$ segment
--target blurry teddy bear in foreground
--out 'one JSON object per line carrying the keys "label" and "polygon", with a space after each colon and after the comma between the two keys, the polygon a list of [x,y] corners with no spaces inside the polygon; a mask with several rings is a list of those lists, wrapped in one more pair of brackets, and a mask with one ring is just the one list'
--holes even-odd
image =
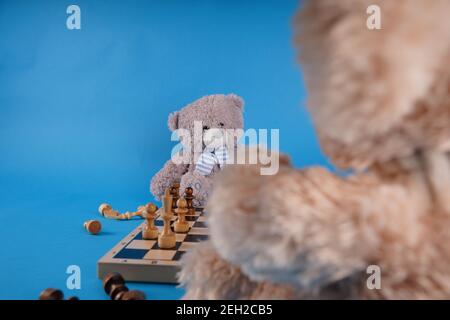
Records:
{"label": "blurry teddy bear in foreground", "polygon": [[[185,298],[385,298],[389,299],[420,298],[450,298],[450,18],[450,0],[389,1],[371,0],[311,0],[305,2],[296,20],[296,37],[309,96],[308,106],[324,151],[337,166],[351,170],[355,173],[345,179],[317,166],[300,171],[284,164],[276,175],[261,176],[257,165],[229,166],[218,175],[207,207],[211,239],[185,255],[180,279],[187,291]],[[369,30],[366,26],[366,7],[376,4],[381,8],[382,30]],[[381,270],[381,288],[374,289],[367,285],[368,270]]]}
{"label": "blurry teddy bear in foreground", "polygon": [[152,179],[150,189],[154,196],[158,199],[164,194],[165,189],[170,187],[175,182],[180,182],[180,189],[182,193],[186,187],[193,187],[195,196],[194,206],[204,206],[212,189],[212,180],[216,173],[225,166],[227,159],[227,150],[235,147],[236,139],[227,139],[226,129],[230,131],[243,128],[243,109],[244,103],[241,98],[233,94],[226,95],[217,94],[203,97],[177,111],[170,114],[168,121],[169,128],[173,131],[177,130],[183,148],[176,153]]}

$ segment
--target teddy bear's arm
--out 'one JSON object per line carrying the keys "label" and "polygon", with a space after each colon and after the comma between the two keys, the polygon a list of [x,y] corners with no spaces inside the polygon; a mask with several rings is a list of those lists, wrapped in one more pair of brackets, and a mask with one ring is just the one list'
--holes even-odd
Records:
{"label": "teddy bear's arm", "polygon": [[151,181],[150,188],[151,193],[153,194],[155,198],[159,200],[164,193],[166,188],[170,187],[172,183],[177,181],[179,182],[182,176],[188,169],[189,164],[175,164],[172,160],[168,160],[160,171],[156,173],[153,177]]}
{"label": "teddy bear's arm", "polygon": [[[325,169],[317,168],[300,171],[287,167],[282,167],[276,176],[260,176],[258,167],[241,167],[227,168],[216,181],[215,188],[208,203],[209,221],[212,242],[221,256],[235,265],[241,267],[242,271],[253,279],[274,282],[294,283],[299,287],[306,290],[326,285],[364,270],[368,267],[371,256],[377,249],[380,239],[371,220],[371,214],[377,211],[377,200],[373,198],[371,189],[376,189],[376,182],[356,182],[336,177]],[[395,196],[389,201],[395,204]]]}
{"label": "teddy bear's arm", "polygon": [[277,284],[260,283],[251,280],[236,267],[232,265],[219,256],[209,241],[204,241],[195,246],[192,250],[186,252],[181,261],[183,267],[178,275],[179,279],[181,285],[186,288],[186,293],[183,299],[255,299],[292,299],[294,296],[294,291],[291,287]]}

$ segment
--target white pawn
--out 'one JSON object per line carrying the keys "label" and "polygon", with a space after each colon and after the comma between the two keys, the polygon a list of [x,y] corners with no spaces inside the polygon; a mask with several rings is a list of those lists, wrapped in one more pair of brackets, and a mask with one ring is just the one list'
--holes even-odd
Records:
{"label": "white pawn", "polygon": [[189,231],[189,225],[187,221],[185,220],[185,216],[188,212],[189,210],[187,207],[187,201],[182,197],[178,199],[177,203],[177,207],[175,210],[176,214],[177,212],[178,217],[177,221],[174,224],[174,228],[175,232],[180,233],[185,233]]}
{"label": "white pawn", "polygon": [[152,203],[150,203],[143,208],[144,213],[145,211],[144,218],[145,218],[147,223],[146,224],[142,231],[142,235],[143,239],[148,240],[154,239],[158,238],[159,233],[158,228],[154,225],[154,221],[156,217],[156,213],[157,207]]}

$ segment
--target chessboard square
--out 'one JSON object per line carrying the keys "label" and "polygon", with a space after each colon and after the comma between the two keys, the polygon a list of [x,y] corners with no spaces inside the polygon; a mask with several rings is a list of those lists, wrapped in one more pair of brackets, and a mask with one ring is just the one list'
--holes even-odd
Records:
{"label": "chessboard square", "polygon": [[163,220],[158,220],[158,219],[154,221],[155,226],[160,227],[162,227],[164,224]]}
{"label": "chessboard square", "polygon": [[167,250],[158,249],[154,250],[150,250],[143,258],[143,259],[148,260],[172,260],[172,259],[177,251],[175,250]]}
{"label": "chessboard square", "polygon": [[181,242],[179,243],[183,242],[187,234],[181,233],[176,233],[176,242]]}
{"label": "chessboard square", "polygon": [[196,221],[193,225],[193,227],[198,228],[207,228],[207,226],[205,222],[201,221]]}
{"label": "chessboard square", "polygon": [[193,249],[197,244],[198,243],[192,242],[183,242],[178,250],[179,251],[188,251]]}
{"label": "chessboard square", "polygon": [[177,251],[173,258],[171,259],[174,261],[179,261],[185,252],[183,251]]}
{"label": "chessboard square", "polygon": [[206,216],[200,216],[197,220],[197,222],[206,222],[207,220]]}
{"label": "chessboard square", "polygon": [[193,227],[189,232],[189,234],[194,235],[208,235],[209,233],[207,228],[201,228]]}
{"label": "chessboard square", "polygon": [[148,250],[149,249],[129,249],[125,248],[121,250],[113,257],[116,259],[139,259],[137,260],[143,259],[143,257],[147,254]]}
{"label": "chessboard square", "polygon": [[137,233],[137,235],[132,239],[135,240],[142,240],[143,239],[142,234],[142,232],[141,232]]}
{"label": "chessboard square", "polygon": [[128,249],[145,249],[150,250],[155,243],[157,241],[153,240],[133,240],[125,247]]}
{"label": "chessboard square", "polygon": [[200,234],[188,234],[185,239],[184,242],[198,242],[203,241],[208,239],[208,235]]}

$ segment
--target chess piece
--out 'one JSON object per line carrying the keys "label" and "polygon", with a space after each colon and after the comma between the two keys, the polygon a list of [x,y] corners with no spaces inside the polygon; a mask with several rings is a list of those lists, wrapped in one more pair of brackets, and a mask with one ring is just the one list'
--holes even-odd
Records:
{"label": "chess piece", "polygon": [[101,224],[99,221],[95,220],[89,220],[84,223],[84,227],[89,233],[94,235],[98,234],[101,230]]}
{"label": "chess piece", "polygon": [[109,295],[112,301],[113,300],[122,300],[124,295],[129,291],[128,287],[125,285],[118,285],[120,286],[113,287]]}
{"label": "chess piece", "polygon": [[119,216],[119,212],[115,210],[113,210],[111,206],[108,204],[104,203],[100,205],[98,210],[102,216],[109,218],[116,218]]}
{"label": "chess piece", "polygon": [[145,300],[146,298],[145,294],[141,291],[137,290],[131,290],[122,294],[120,300]]}
{"label": "chess piece", "polygon": [[156,214],[157,208],[153,203],[149,203],[151,204],[146,205],[144,209],[143,208],[145,218],[147,223],[146,224],[142,231],[142,238],[146,240],[157,239],[159,233],[158,228],[154,225],[154,221],[156,217]]}
{"label": "chess piece", "polygon": [[193,188],[189,187],[188,186],[185,190],[184,198],[186,199],[188,212],[189,215],[195,215],[195,209],[193,205],[193,201],[195,197],[194,198],[193,192]]}
{"label": "chess piece", "polygon": [[139,217],[144,218],[144,213],[146,205],[138,207],[137,211],[133,212],[126,211],[128,212],[121,214],[120,213],[117,217],[118,220],[129,220],[133,218],[134,217]]}
{"label": "chess piece", "polygon": [[[47,288],[41,292],[39,296],[39,300],[64,300],[64,295],[62,291],[58,289],[51,288]],[[66,300],[79,300],[79,298],[75,296],[71,296]]]}
{"label": "chess piece", "polygon": [[99,206],[99,211],[104,217],[113,219],[122,220],[129,220],[133,218],[134,217],[139,217],[143,218],[144,212],[143,214],[143,209],[146,205],[138,207],[137,211],[133,212],[128,211],[122,214],[121,214],[116,210],[112,209],[112,207],[108,204],[104,203]]}
{"label": "chess piece", "polygon": [[61,290],[52,288],[48,288],[46,289],[40,293],[39,298],[39,300],[63,300],[64,296],[63,292]]}
{"label": "chess piece", "polygon": [[170,188],[170,194],[171,194],[173,199],[172,204],[172,208],[175,209],[177,205],[177,202],[180,196],[179,197],[179,193],[180,183],[178,182],[174,182]]}
{"label": "chess piece", "polygon": [[189,225],[184,216],[188,213],[187,202],[184,198],[181,197],[177,202],[177,207],[174,211],[178,214],[178,218],[177,220],[174,224],[174,228],[175,232],[181,233],[185,233],[189,231]]}
{"label": "chess piece", "polygon": [[175,233],[171,229],[170,225],[173,214],[172,207],[172,203],[173,199],[169,189],[166,189],[165,195],[162,197],[163,203],[163,211],[161,215],[164,224],[162,232],[158,238],[158,246],[163,249],[168,249],[172,248],[176,246],[176,240]]}
{"label": "chess piece", "polygon": [[126,287],[125,282],[122,276],[118,273],[108,273],[103,279],[103,285],[105,292],[109,295],[112,300],[121,300],[122,296],[127,292],[130,290]]}

